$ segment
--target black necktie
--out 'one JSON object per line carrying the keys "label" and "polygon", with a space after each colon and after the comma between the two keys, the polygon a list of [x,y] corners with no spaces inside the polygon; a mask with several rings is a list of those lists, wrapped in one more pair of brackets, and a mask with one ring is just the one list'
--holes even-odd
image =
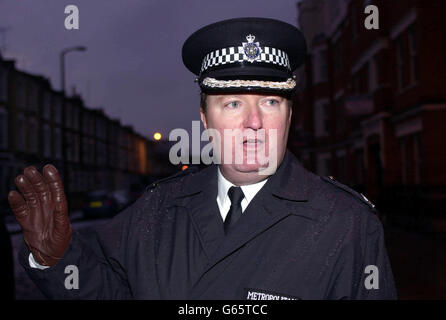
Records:
{"label": "black necktie", "polygon": [[227,234],[229,230],[236,222],[240,217],[242,215],[242,211],[241,202],[243,200],[244,196],[242,189],[240,187],[236,187],[233,186],[229,189],[228,193],[231,203],[231,205],[225,220],[224,223],[224,229],[226,234]]}

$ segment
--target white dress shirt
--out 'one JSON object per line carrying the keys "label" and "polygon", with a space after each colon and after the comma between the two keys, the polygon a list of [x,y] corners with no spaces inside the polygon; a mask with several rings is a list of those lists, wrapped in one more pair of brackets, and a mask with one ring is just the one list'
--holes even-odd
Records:
{"label": "white dress shirt", "polygon": [[[224,221],[229,210],[231,205],[231,202],[228,195],[228,191],[230,187],[235,186],[223,176],[218,166],[218,192],[216,200],[223,220]],[[243,192],[245,197],[243,199],[241,203],[242,208],[242,212],[244,212],[250,202],[267,181],[269,179],[265,179],[257,183],[249,185],[241,186]],[[45,269],[50,267],[44,266],[36,262],[32,254],[30,252],[29,259],[29,264],[32,268]]]}
{"label": "white dress shirt", "polygon": [[[229,210],[231,205],[231,202],[228,193],[229,187],[236,186],[226,179],[222,174],[218,166],[218,187],[217,202],[221,216],[224,221]],[[244,212],[250,202],[267,181],[267,178],[257,183],[243,186],[241,188],[245,196],[241,203],[242,208],[242,212]]]}

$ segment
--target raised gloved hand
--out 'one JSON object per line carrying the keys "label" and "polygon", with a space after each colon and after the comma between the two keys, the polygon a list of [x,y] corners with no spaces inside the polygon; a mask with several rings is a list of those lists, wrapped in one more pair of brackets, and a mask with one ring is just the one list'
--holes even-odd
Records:
{"label": "raised gloved hand", "polygon": [[16,177],[14,181],[24,198],[16,191],[11,191],[8,196],[9,203],[17,219],[23,230],[24,240],[32,253],[34,258],[39,264],[47,266],[54,266],[62,257],[70,242],[72,235],[71,225],[69,219],[66,199],[61,179],[56,168],[52,165],[46,165],[43,169],[43,177],[34,166],[30,166],[24,169],[24,174]]}

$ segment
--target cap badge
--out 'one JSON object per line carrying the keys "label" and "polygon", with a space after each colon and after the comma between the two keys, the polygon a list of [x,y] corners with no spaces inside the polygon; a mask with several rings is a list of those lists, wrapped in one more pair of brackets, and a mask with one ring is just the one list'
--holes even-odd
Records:
{"label": "cap badge", "polygon": [[242,44],[245,56],[246,56],[248,61],[252,62],[257,59],[262,51],[259,45],[259,42],[254,42],[255,38],[255,36],[250,34],[246,36],[246,40],[249,42],[243,42]]}

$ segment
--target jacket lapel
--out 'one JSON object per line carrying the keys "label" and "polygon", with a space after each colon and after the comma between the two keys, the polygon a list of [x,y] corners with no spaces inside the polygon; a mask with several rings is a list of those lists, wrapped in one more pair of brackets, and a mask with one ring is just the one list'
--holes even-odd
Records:
{"label": "jacket lapel", "polygon": [[291,153],[287,151],[285,158],[275,174],[270,177],[265,185],[256,195],[252,200],[236,224],[224,238],[224,240],[218,250],[212,256],[206,272],[222,260],[258,235],[270,228],[290,214],[294,214],[308,219],[317,220],[312,214],[312,210],[310,210],[306,207],[308,199],[308,190],[311,184],[311,174],[305,169],[300,164]]}
{"label": "jacket lapel", "polygon": [[208,259],[216,252],[219,246],[224,239],[224,235],[223,222],[221,217],[216,199],[218,190],[217,179],[217,166],[212,165],[189,177],[184,183],[185,189],[178,195],[176,205],[185,207],[187,211]]}

